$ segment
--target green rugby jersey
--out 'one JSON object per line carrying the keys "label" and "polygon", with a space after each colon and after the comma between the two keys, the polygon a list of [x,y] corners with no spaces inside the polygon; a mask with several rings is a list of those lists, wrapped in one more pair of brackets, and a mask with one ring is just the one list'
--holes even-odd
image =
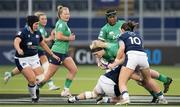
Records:
{"label": "green rugby jersey", "polygon": [[116,57],[119,47],[119,44],[117,43],[107,43],[108,47],[105,48],[105,54],[103,56],[104,59],[109,62],[114,61]]}
{"label": "green rugby jersey", "polygon": [[125,23],[125,21],[123,20],[118,20],[115,25],[112,26],[108,23],[102,27],[98,37],[98,39],[102,40],[106,42],[117,42],[117,40],[120,34],[120,29],[123,23]]}
{"label": "green rugby jersey", "polygon": [[[48,38],[49,36],[44,27],[39,23],[39,24],[38,28],[40,32],[43,37],[44,38]],[[45,50],[40,46],[38,46],[38,49],[43,50]]]}
{"label": "green rugby jersey", "polygon": [[67,54],[69,49],[69,41],[58,40],[56,36],[57,36],[57,32],[60,32],[65,36],[69,37],[71,33],[70,29],[67,24],[68,23],[60,19],[56,22],[55,29],[55,38],[54,43],[51,49],[54,53],[55,52],[63,54]]}

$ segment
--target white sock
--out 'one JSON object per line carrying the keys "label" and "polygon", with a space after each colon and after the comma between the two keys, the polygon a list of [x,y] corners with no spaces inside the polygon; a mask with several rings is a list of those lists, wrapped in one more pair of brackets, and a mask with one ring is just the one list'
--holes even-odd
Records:
{"label": "white sock", "polygon": [[125,99],[129,99],[129,95],[127,91],[124,93],[123,92],[122,98]]}
{"label": "white sock", "polygon": [[46,62],[42,64],[42,68],[43,68],[45,75],[47,73],[49,65],[49,62],[47,60]]}
{"label": "white sock", "polygon": [[164,95],[160,95],[159,97],[158,95],[158,99],[164,99]]}
{"label": "white sock", "polygon": [[110,99],[107,97],[103,97],[103,99],[102,99],[104,103],[110,103]]}
{"label": "white sock", "polygon": [[31,96],[31,98],[37,98],[36,93],[36,91],[37,85],[31,86],[28,84],[28,89]]}
{"label": "white sock", "polygon": [[[48,70],[49,64],[49,62],[47,60],[46,62],[42,64],[43,70],[44,70],[44,74],[46,74]],[[47,83],[49,87],[55,86],[54,85],[54,84],[52,80],[50,79]]]}

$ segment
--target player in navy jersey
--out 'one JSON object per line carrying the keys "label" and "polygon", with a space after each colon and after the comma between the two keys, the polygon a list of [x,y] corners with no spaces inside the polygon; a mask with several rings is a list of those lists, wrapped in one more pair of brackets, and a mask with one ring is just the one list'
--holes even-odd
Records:
{"label": "player in navy jersey", "polygon": [[27,17],[27,26],[21,31],[17,34],[14,40],[14,46],[16,50],[15,59],[15,63],[18,69],[24,76],[28,82],[28,87],[32,100],[33,104],[34,102],[38,102],[39,98],[39,91],[38,89],[36,77],[43,77],[43,71],[40,64],[38,55],[38,51],[37,46],[41,45],[43,49],[54,58],[58,60],[60,59],[55,55],[52,52],[44,41],[41,34],[38,30],[38,28],[39,20],[37,16],[32,15]]}
{"label": "player in navy jersey", "polygon": [[119,49],[115,60],[113,63],[108,65],[109,68],[112,68],[117,65],[119,61],[123,56],[125,53],[126,57],[125,60],[121,69],[119,77],[119,87],[122,97],[122,99],[116,104],[118,105],[130,103],[129,95],[127,89],[127,85],[126,85],[129,79],[129,78],[135,70],[137,67],[140,70],[144,79],[145,84],[146,84],[151,88],[153,92],[155,92],[158,98],[158,103],[166,104],[168,103],[166,99],[164,98],[163,94],[160,89],[160,88],[155,81],[151,78],[149,65],[147,55],[145,52],[143,45],[143,41],[139,34],[135,32],[133,32],[135,25],[134,23],[130,21],[131,22],[125,23],[123,24],[120,30],[121,30],[122,34],[120,37],[120,49]]}
{"label": "player in navy jersey", "polygon": [[[47,23],[47,17],[45,13],[41,12],[37,11],[39,12],[34,13],[36,14],[33,14],[39,18],[39,23],[38,30],[40,31],[43,38],[48,45],[49,46],[53,40],[54,38],[54,34],[48,35],[48,34],[45,29],[45,27]],[[38,54],[40,61],[42,67],[44,71],[44,73],[46,73],[49,66],[48,58],[47,57],[46,52],[40,47],[42,46],[38,46]],[[6,71],[4,74],[4,78],[5,84],[13,77],[16,75],[20,74],[20,72],[16,66],[12,71]],[[48,83],[49,90],[57,90],[60,88],[56,86],[55,86],[53,81],[52,80],[51,78],[49,81],[48,79],[47,85]],[[53,33],[53,32],[54,31],[50,32]]]}
{"label": "player in navy jersey", "polygon": [[[80,100],[93,99],[97,99],[97,104],[104,103],[117,103],[119,101],[120,97],[120,93],[118,87],[118,82],[119,72],[121,68],[121,65],[118,66],[118,67],[100,76],[96,85],[92,91],[86,91],[76,96],[72,96],[68,98],[68,103],[72,103],[76,102]],[[106,96],[108,97],[103,97]]]}

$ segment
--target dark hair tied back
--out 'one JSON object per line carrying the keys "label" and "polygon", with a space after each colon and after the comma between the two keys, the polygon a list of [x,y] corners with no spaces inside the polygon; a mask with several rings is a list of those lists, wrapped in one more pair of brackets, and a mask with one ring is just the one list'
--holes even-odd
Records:
{"label": "dark hair tied back", "polygon": [[126,31],[133,31],[134,29],[138,24],[139,23],[135,23],[135,22],[130,20],[130,21],[127,22],[123,24],[121,28],[125,30]]}

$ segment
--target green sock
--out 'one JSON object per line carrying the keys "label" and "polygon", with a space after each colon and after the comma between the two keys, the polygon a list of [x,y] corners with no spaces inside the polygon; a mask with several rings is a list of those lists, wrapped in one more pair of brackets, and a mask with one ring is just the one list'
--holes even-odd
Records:
{"label": "green sock", "polygon": [[168,82],[167,77],[167,76],[160,74],[158,78],[156,79],[164,83]]}
{"label": "green sock", "polygon": [[158,97],[163,95],[164,94],[160,91],[159,93],[155,94],[157,98],[158,98]]}
{"label": "green sock", "polygon": [[68,79],[66,79],[65,84],[65,88],[69,88],[72,82],[72,80]]}
{"label": "green sock", "polygon": [[14,75],[14,73],[13,72],[9,72],[11,73],[11,77],[15,76]]}

